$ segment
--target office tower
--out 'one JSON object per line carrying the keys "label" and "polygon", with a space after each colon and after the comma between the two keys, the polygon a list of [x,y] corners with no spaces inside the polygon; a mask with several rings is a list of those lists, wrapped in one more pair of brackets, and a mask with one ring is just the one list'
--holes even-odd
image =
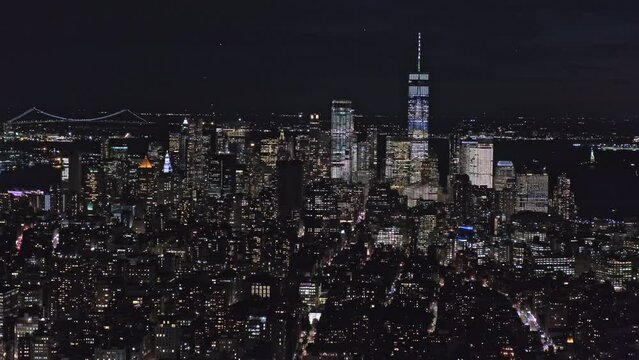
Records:
{"label": "office tower", "polygon": [[31,335],[30,340],[30,360],[47,360],[51,358],[52,339],[48,329],[44,329],[40,328]]}
{"label": "office tower", "polygon": [[353,148],[354,150],[352,168],[353,168],[352,179],[355,183],[367,184],[372,177],[373,171],[371,167],[372,162],[371,157],[376,153],[371,148],[371,143],[368,141],[360,141],[355,143]]}
{"label": "office tower", "polygon": [[[549,254],[542,254],[536,255],[533,250],[533,275],[537,277],[543,277],[552,275],[558,272],[562,272],[567,275],[571,276],[574,275],[574,264],[575,260],[574,257],[560,256]],[[534,248],[537,244],[533,244]]]}
{"label": "office tower", "polygon": [[516,212],[517,196],[517,183],[515,178],[507,180],[502,190],[498,192],[498,207],[500,212],[509,218],[511,216]]}
{"label": "office tower", "polygon": [[143,159],[138,166],[138,188],[137,193],[139,197],[143,200],[145,204],[149,204],[149,205],[154,203],[155,187],[155,170],[153,166],[146,154]]}
{"label": "office tower", "polygon": [[53,264],[53,272],[51,278],[51,283],[52,295],[50,305],[50,317],[58,319],[69,318],[74,317],[87,311],[90,299],[87,296],[87,292],[92,290],[90,278],[91,274],[89,261],[76,254],[58,254],[54,253]]}
{"label": "office tower", "polygon": [[334,188],[337,198],[340,223],[351,223],[358,219],[358,217],[361,213],[364,203],[364,186],[356,184],[337,183]]}
{"label": "office tower", "polygon": [[320,131],[321,127],[320,114],[316,113],[312,113],[309,117],[309,131],[311,132]]}
{"label": "office tower", "polygon": [[209,171],[208,182],[208,189],[207,193],[209,197],[219,199],[236,193],[237,184],[236,173],[238,166],[235,155],[231,154],[218,154],[209,158],[208,173]]}
{"label": "office tower", "polygon": [[177,159],[176,164],[181,170],[185,172],[188,166],[188,152],[190,132],[191,128],[191,124],[193,120],[189,121],[189,119],[185,117],[182,123],[180,128],[179,139],[179,153]]}
{"label": "office tower", "polygon": [[393,213],[398,210],[399,204],[399,195],[397,191],[392,189],[390,184],[387,182],[381,182],[373,185],[370,190],[366,202],[366,215],[367,219],[373,222],[383,222],[388,221]]}
{"label": "office tower", "polygon": [[314,179],[322,177],[327,177],[330,173],[328,167],[330,159],[330,137],[326,132],[321,130],[320,125],[320,114],[310,114],[308,126],[308,134],[299,134],[294,137],[294,158],[303,161],[305,183]]}
{"label": "office tower", "polygon": [[176,171],[182,171],[183,167],[180,161],[182,160],[181,155],[181,146],[182,136],[181,132],[171,132],[167,135],[169,136],[168,141],[168,152],[170,156],[173,160],[172,164]]}
{"label": "office tower", "polygon": [[331,127],[331,179],[340,179],[350,183],[351,177],[352,150],[355,139],[354,131],[353,112],[351,101],[346,100],[333,100],[332,104]]}
{"label": "office tower", "polygon": [[239,164],[245,164],[247,159],[245,154],[247,154],[246,149],[246,136],[249,129],[244,125],[238,124],[231,127],[221,128],[217,127],[215,130],[215,141],[212,141],[211,149],[213,153],[224,154],[234,154],[237,158]]}
{"label": "office tower", "polygon": [[164,359],[169,360],[183,358],[180,355],[180,345],[182,337],[182,331],[177,321],[172,318],[167,317],[160,320],[154,330],[155,336],[155,358],[159,360]]}
{"label": "office tower", "polygon": [[376,229],[372,232],[372,236],[375,243],[393,247],[398,248],[404,245],[406,237],[404,233],[403,229],[398,226],[392,225],[383,226]]}
{"label": "office tower", "polygon": [[453,176],[451,184],[452,190],[453,216],[461,223],[465,223],[471,214],[472,199],[471,184],[468,174],[458,174]]}
{"label": "office tower", "polygon": [[16,319],[14,329],[15,338],[14,351],[14,355],[13,359],[21,360],[32,359],[31,337],[39,328],[39,320],[36,316],[32,316],[26,313],[23,317]]}
{"label": "office tower", "polygon": [[102,171],[104,177],[105,199],[105,207],[116,202],[121,199],[124,185],[124,165],[122,161],[114,159],[103,160]]}
{"label": "office tower", "polygon": [[294,219],[298,218],[303,204],[303,166],[301,161],[297,160],[281,160],[277,162],[277,173],[278,213],[281,218]]}
{"label": "office tower", "polygon": [[331,137],[329,133],[321,129],[321,122],[319,114],[311,114],[309,122],[308,153],[305,157],[305,177],[307,182],[313,179],[328,177],[330,176],[331,152]]}
{"label": "office tower", "polygon": [[540,173],[527,172],[516,176],[517,191],[516,212],[525,211],[543,212],[548,213],[548,176],[546,172]]}
{"label": "office tower", "polygon": [[142,201],[144,210],[144,218],[147,229],[150,224],[150,220],[155,210],[157,196],[156,179],[156,172],[147,155],[145,156],[138,166],[138,189],[137,194],[139,199]]}
{"label": "office tower", "polygon": [[339,225],[337,198],[330,179],[318,179],[309,184],[305,190],[304,221],[305,233],[310,236],[316,236],[325,230],[329,233],[337,233]]}
{"label": "office tower", "polygon": [[158,199],[157,201],[158,205],[163,206],[175,207],[179,203],[180,195],[180,182],[179,175],[174,170],[171,162],[170,153],[167,151],[165,155],[162,170],[158,176]]}
{"label": "office tower", "polygon": [[472,185],[477,186],[485,186],[489,188],[493,188],[493,145],[491,140],[483,138],[471,140],[465,140],[461,141],[459,162],[460,166],[460,173],[468,175]]}
{"label": "office tower", "polygon": [[82,176],[81,169],[82,169],[80,155],[76,152],[74,152],[64,157],[63,156],[62,161],[61,180],[64,187],[69,190],[78,194],[81,190],[81,180]]}
{"label": "office tower", "polygon": [[368,165],[371,179],[379,179],[378,168],[378,159],[379,153],[378,146],[379,146],[378,142],[379,130],[375,127],[368,127],[366,134],[366,140],[368,147],[370,153],[368,157],[369,161]]}
{"label": "office tower", "polygon": [[108,151],[109,159],[116,159],[123,160],[128,158],[128,154],[129,148],[127,144],[125,143],[120,142],[116,142],[115,139],[111,139],[113,143],[109,142],[109,149]]}
{"label": "office tower", "polygon": [[85,168],[83,179],[83,194],[85,206],[85,210],[89,212],[93,212],[100,209],[101,191],[102,191],[101,182],[102,179],[100,169],[97,165],[90,165]]}
{"label": "office tower", "polygon": [[280,141],[276,138],[268,138],[260,140],[260,160],[267,166],[271,168],[275,168],[278,156],[279,145]]}
{"label": "office tower", "polygon": [[416,248],[426,254],[429,246],[433,244],[433,238],[432,234],[436,227],[437,223],[437,214],[435,208],[425,208],[419,215],[416,220],[417,230]]}
{"label": "office tower", "polygon": [[57,204],[54,206],[59,213],[65,213],[68,215],[77,215],[83,208],[81,199],[82,191],[82,169],[80,155],[75,151],[70,154],[57,159],[61,173],[61,182],[58,191],[56,192],[54,202]]}
{"label": "office tower", "polygon": [[215,133],[215,141],[216,153],[221,154],[227,154],[231,153],[229,135],[229,131],[233,131],[228,129],[217,127]]}
{"label": "office tower", "polygon": [[18,288],[7,284],[3,284],[0,288],[0,343],[4,344],[6,341],[5,335],[8,331],[8,319],[15,315],[18,308],[18,297],[19,293]]}
{"label": "office tower", "polygon": [[314,158],[315,168],[316,169],[313,173],[313,178],[330,178],[331,172],[331,136],[330,132],[326,131],[321,131],[318,133],[316,147],[317,148],[316,157]]}
{"label": "office tower", "polygon": [[411,162],[410,156],[411,144],[411,140],[401,137],[387,137],[386,142],[385,176],[385,179],[390,182],[392,189],[397,190],[402,193],[409,184],[410,180]]}
{"label": "office tower", "polygon": [[291,137],[291,143],[293,147],[292,158],[302,161],[304,168],[304,173],[307,174],[310,172],[311,160],[311,136],[308,134],[301,133],[303,134],[296,134]]}
{"label": "office tower", "polygon": [[574,196],[574,194],[571,189],[571,181],[563,172],[558,178],[553,192],[552,203],[552,213],[561,217],[566,220],[573,220],[576,216],[576,206]]}
{"label": "office tower", "polygon": [[460,166],[459,161],[461,142],[459,135],[455,134],[450,135],[448,140],[449,152],[449,175],[454,175],[460,173]]}
{"label": "office tower", "polygon": [[283,129],[281,129],[278,137],[277,160],[290,160],[294,158],[294,142],[288,141],[286,137]]}
{"label": "office tower", "polygon": [[495,190],[499,191],[503,191],[509,181],[514,180],[516,175],[514,166],[513,161],[501,160],[497,162],[495,169],[494,182],[494,186]]}
{"label": "office tower", "polygon": [[188,196],[197,202],[202,195],[205,184],[205,172],[207,149],[209,143],[203,133],[203,121],[198,119],[189,123],[186,156],[186,185]]}
{"label": "office tower", "polygon": [[595,267],[595,272],[596,278],[600,281],[608,281],[611,283],[615,290],[621,290],[627,282],[628,282],[634,279],[632,260],[613,254],[598,261]]}
{"label": "office tower", "polygon": [[439,174],[437,157],[432,153],[431,156],[427,157],[422,163],[421,176],[421,180],[408,186],[403,193],[407,196],[407,206],[412,207],[418,205],[420,201],[437,201],[439,193]]}
{"label": "office tower", "polygon": [[417,66],[417,72],[409,74],[408,101],[408,135],[410,139],[410,157],[412,164],[411,177],[410,182],[415,183],[420,181],[421,163],[425,160],[428,155],[428,128],[429,106],[429,87],[427,83],[429,79],[429,74],[421,71],[421,32],[418,37]]}

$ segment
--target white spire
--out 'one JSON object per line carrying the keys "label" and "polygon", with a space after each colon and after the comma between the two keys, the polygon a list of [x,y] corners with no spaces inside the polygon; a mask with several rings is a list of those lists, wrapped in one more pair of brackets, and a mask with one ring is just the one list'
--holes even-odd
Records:
{"label": "white spire", "polygon": [[420,73],[421,69],[421,32],[418,32],[418,42],[417,61],[417,72]]}
{"label": "white spire", "polygon": [[170,157],[168,151],[167,151],[164,158],[163,170],[161,171],[164,173],[169,173],[173,172],[172,166],[171,164]]}

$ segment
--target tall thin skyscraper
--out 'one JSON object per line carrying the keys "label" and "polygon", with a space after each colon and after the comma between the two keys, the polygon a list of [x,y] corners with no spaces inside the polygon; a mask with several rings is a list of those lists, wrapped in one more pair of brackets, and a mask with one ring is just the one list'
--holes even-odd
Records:
{"label": "tall thin skyscraper", "polygon": [[552,212],[566,220],[573,220],[576,216],[576,208],[574,194],[571,189],[571,181],[565,173],[561,173],[557,179],[553,193],[552,202]]}
{"label": "tall thin skyscraper", "polygon": [[156,205],[157,196],[156,179],[156,171],[153,165],[146,154],[138,167],[138,198],[142,201],[144,214],[144,219],[146,228],[149,229]]}
{"label": "tall thin skyscraper", "polygon": [[386,144],[385,179],[389,181],[393,190],[398,190],[401,194],[409,184],[410,180],[411,171],[410,146],[412,143],[404,137],[387,137]]}
{"label": "tall thin skyscraper", "polygon": [[167,151],[165,155],[162,170],[158,177],[158,204],[162,206],[168,206],[173,210],[178,203],[181,196],[179,192],[180,182],[179,176],[175,173],[171,161],[169,152]]}
{"label": "tall thin skyscraper", "polygon": [[333,100],[332,104],[331,127],[331,178],[336,179],[341,179],[347,182],[351,182],[351,173],[352,151],[355,137],[354,133],[353,112],[351,101],[347,100]]}
{"label": "tall thin skyscraper", "polygon": [[411,179],[411,183],[418,182],[421,178],[419,172],[421,169],[421,162],[425,160],[428,155],[428,128],[429,106],[429,87],[427,83],[429,79],[429,74],[421,71],[421,32],[418,34],[417,71],[409,74],[408,103],[408,133],[411,143],[411,160],[414,164]]}
{"label": "tall thin skyscraper", "polygon": [[205,167],[206,150],[207,146],[205,145],[206,141],[203,131],[203,121],[199,119],[192,120],[189,124],[185,118],[184,126],[186,133],[184,149],[185,151],[186,176],[185,181],[185,195],[197,201],[203,195]]}

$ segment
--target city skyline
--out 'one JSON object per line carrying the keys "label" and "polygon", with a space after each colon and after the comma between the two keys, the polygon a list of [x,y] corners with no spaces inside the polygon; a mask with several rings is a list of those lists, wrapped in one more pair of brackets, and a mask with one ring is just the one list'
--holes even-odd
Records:
{"label": "city skyline", "polygon": [[[0,67],[15,90],[0,99],[0,110],[8,103],[0,132],[0,360],[221,360],[490,359],[555,360],[639,359],[639,118],[621,114],[635,106],[634,48],[627,48],[639,35],[633,4],[623,0],[616,6],[590,1],[497,3],[487,2],[432,3],[412,0],[400,5],[356,0],[344,3],[208,4],[200,7],[91,4],[87,7],[60,4],[33,11],[34,27],[19,27],[22,6],[11,4],[9,55],[0,59]],[[613,106],[618,113],[610,117],[592,115]],[[588,116],[564,114],[573,107]],[[577,55],[579,72],[569,70]]]}

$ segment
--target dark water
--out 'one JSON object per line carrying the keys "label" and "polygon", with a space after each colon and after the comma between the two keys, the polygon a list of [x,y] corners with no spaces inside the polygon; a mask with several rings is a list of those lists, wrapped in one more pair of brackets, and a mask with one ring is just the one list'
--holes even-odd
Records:
{"label": "dark water", "polygon": [[[597,163],[594,167],[582,164],[589,160],[590,149],[587,144],[575,148],[572,142],[564,141],[495,141],[494,161],[503,160],[509,160],[513,161],[518,171],[527,166],[544,166],[549,173],[551,188],[554,184],[557,176],[562,172],[566,173],[571,180],[579,213],[583,218],[600,217],[607,217],[621,219],[631,217],[639,217],[639,152],[625,151],[595,151]],[[432,144],[437,152],[440,163],[440,172],[448,172],[448,145],[446,140],[434,140]]]}
{"label": "dark water", "polygon": [[52,184],[59,182],[61,178],[60,169],[54,169],[53,167],[45,165],[37,165],[30,168],[25,168],[10,172],[0,173],[0,190],[3,191],[14,189],[35,189],[48,190]]}
{"label": "dark water", "polygon": [[495,160],[506,159],[512,160],[516,167],[526,163],[526,159],[535,159],[547,167],[552,186],[558,174],[565,172],[571,180],[580,215],[584,217],[610,217],[614,218],[635,217],[639,216],[639,208],[636,204],[639,200],[639,152],[625,151],[595,151],[597,163],[593,167],[585,164],[589,159],[590,151],[589,146],[574,147],[570,142],[500,142],[495,144]]}

